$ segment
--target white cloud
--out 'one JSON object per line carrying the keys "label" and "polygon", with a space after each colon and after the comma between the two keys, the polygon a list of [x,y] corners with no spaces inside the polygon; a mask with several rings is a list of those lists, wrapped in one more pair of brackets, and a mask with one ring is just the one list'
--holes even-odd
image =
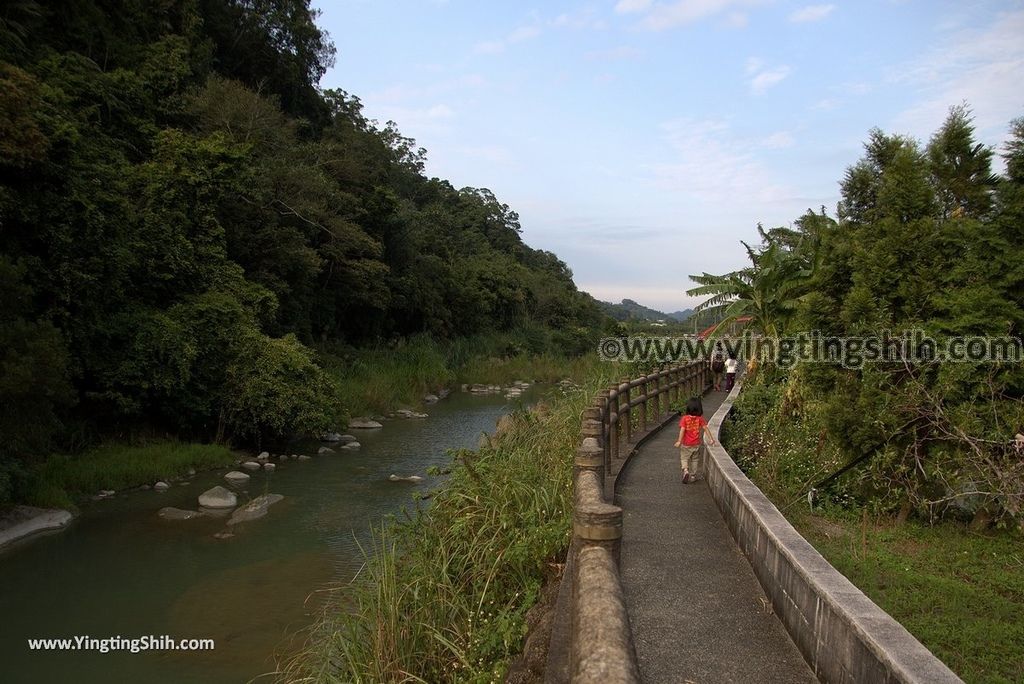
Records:
{"label": "white cloud", "polygon": [[1024,110],[1024,98],[1020,95],[1024,76],[1024,11],[1000,14],[989,26],[979,29],[964,29],[937,36],[932,49],[921,57],[896,69],[891,75],[891,80],[902,87],[917,90],[918,103],[900,114],[893,123],[903,131],[927,139],[943,122],[950,106],[966,101],[974,113],[978,136],[990,144],[1004,140],[1008,122]]}
{"label": "white cloud", "polygon": [[451,120],[456,116],[455,111],[448,105],[441,103],[423,107],[411,107],[392,105],[386,105],[375,108],[372,112],[375,119],[382,121],[392,120],[396,122],[403,133],[416,137],[421,136],[425,133],[437,133],[447,130]]}
{"label": "white cloud", "polygon": [[474,51],[478,54],[499,54],[505,51],[508,46],[537,38],[542,32],[541,28],[537,23],[516,28],[503,38],[496,40],[485,41],[477,43],[474,47]]}
{"label": "white cloud", "polygon": [[772,178],[767,169],[751,152],[749,141],[736,138],[724,121],[684,119],[670,121],[662,125],[669,146],[678,158],[676,162],[654,165],[650,167],[658,184],[673,192],[682,193],[699,202],[713,204],[740,200],[747,203],[763,203],[785,201],[792,194],[783,184]]}
{"label": "white cloud", "polygon": [[451,93],[462,93],[480,88],[486,85],[486,80],[480,75],[474,73],[430,83],[420,83],[413,85],[402,83],[390,86],[386,88],[368,93],[363,100],[368,103],[406,103],[411,101],[434,100]]}
{"label": "white cloud", "polygon": [[507,148],[495,145],[483,145],[481,146],[472,146],[461,148],[461,152],[467,157],[474,159],[479,159],[495,165],[511,165],[514,161],[513,155]]}
{"label": "white cloud", "polygon": [[505,51],[506,45],[504,41],[484,41],[474,45],[474,52],[478,54],[498,54]]}
{"label": "white cloud", "polygon": [[738,29],[746,27],[749,23],[749,15],[743,12],[732,12],[727,17],[726,22],[729,27]]}
{"label": "white cloud", "polygon": [[[691,24],[719,14],[732,8],[746,7],[761,4],[764,0],[675,0],[675,2],[653,4],[641,22],[641,26],[650,30],[658,31]],[[735,11],[728,16],[728,25],[737,26],[745,26],[748,18],[743,14]]]}
{"label": "white cloud", "polygon": [[789,15],[789,21],[795,23],[807,23],[819,21],[825,18],[835,10],[835,5],[829,4],[825,5],[813,5],[807,6],[795,11]]}
{"label": "white cloud", "polygon": [[534,38],[540,35],[541,29],[536,26],[524,26],[514,30],[507,36],[506,41],[507,43],[511,44],[520,42]]}
{"label": "white cloud", "polygon": [[585,56],[587,60],[596,61],[618,61],[635,59],[641,56],[641,51],[636,48],[629,46],[618,46],[618,47],[602,50],[597,50],[586,53]]}
{"label": "white cloud", "polygon": [[651,0],[619,0],[614,9],[616,13],[624,14],[644,11],[648,9],[652,4]]}
{"label": "white cloud", "polygon": [[788,131],[779,131],[768,136],[761,141],[759,146],[768,149],[779,149],[791,147],[795,142],[793,137]]}
{"label": "white cloud", "polygon": [[593,8],[589,7],[580,10],[568,13],[561,13],[548,23],[550,26],[556,28],[566,28],[580,30],[588,29],[593,30],[603,30],[607,28],[607,22],[602,18],[597,15]]}
{"label": "white cloud", "polygon": [[772,69],[759,71],[750,81],[750,88],[752,93],[756,95],[762,94],[770,88],[776,85],[785,79],[790,73],[790,67],[783,65]]}
{"label": "white cloud", "polygon": [[755,57],[751,57],[747,60],[745,69],[748,75],[752,75],[762,70],[764,63],[762,59]]}

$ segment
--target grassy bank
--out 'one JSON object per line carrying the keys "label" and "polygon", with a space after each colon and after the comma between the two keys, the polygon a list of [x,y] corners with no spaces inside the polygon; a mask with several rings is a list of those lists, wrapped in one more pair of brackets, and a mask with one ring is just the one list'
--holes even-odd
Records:
{"label": "grassy bank", "polygon": [[190,469],[202,470],[226,466],[234,462],[236,456],[225,446],[184,443],[173,441],[160,441],[142,445],[134,446],[118,444],[101,446],[77,455],[53,455],[28,473],[25,485],[26,503],[46,507],[75,508],[75,502],[102,489],[119,490],[165,479],[170,479],[186,475]]}
{"label": "grassy bank", "polygon": [[965,524],[951,519],[931,525],[913,518],[899,526],[882,505],[862,502],[856,494],[856,471],[836,481],[820,498],[824,503],[811,512],[804,500],[809,487],[841,468],[847,458],[821,438],[823,426],[801,415],[780,418],[780,406],[787,394],[779,386],[754,382],[745,387],[736,405],[736,420],[728,422],[723,441],[740,466],[826,559],[967,682],[1018,682],[1024,669],[1024,556],[1021,533],[1013,529],[971,533]]}
{"label": "grassy bank", "polygon": [[362,575],[338,591],[312,635],[308,648],[288,665],[288,680],[305,677],[317,681],[374,681],[477,682],[500,681],[511,657],[521,648],[526,611],[535,603],[549,565],[559,561],[570,539],[571,466],[579,432],[579,415],[601,382],[594,376],[583,387],[555,397],[541,411],[516,413],[511,423],[489,447],[456,454],[450,479],[428,508],[411,518],[393,523],[378,534]]}
{"label": "grassy bank", "polygon": [[523,334],[497,333],[441,343],[428,336],[416,336],[395,345],[356,349],[325,346],[318,350],[321,362],[340,382],[342,404],[351,416],[382,413],[401,407],[411,407],[420,404],[425,394],[464,383],[507,384],[515,380],[550,382],[567,377],[582,377],[598,362],[594,354],[573,358],[548,351],[531,350],[523,341]]}
{"label": "grassy bank", "polygon": [[972,533],[963,525],[954,523],[926,526],[912,522],[897,527],[890,519],[875,519],[854,511],[836,511],[829,514],[813,514],[801,510],[788,516],[801,533],[838,569],[968,683],[1019,682],[1024,668],[1024,553],[1021,536],[1011,532]]}

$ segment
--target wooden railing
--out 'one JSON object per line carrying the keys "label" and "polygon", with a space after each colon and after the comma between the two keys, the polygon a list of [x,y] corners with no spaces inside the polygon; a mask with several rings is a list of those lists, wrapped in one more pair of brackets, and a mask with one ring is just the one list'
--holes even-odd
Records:
{"label": "wooden railing", "polygon": [[614,504],[615,485],[624,465],[642,442],[675,416],[669,405],[703,394],[709,384],[710,370],[705,361],[671,367],[636,379],[623,381],[599,392],[582,416],[582,442],[575,457],[573,535],[569,563],[572,590],[567,617],[570,621],[568,677],[573,683],[639,682],[635,653],[618,570],[618,560],[622,529],[622,509]]}

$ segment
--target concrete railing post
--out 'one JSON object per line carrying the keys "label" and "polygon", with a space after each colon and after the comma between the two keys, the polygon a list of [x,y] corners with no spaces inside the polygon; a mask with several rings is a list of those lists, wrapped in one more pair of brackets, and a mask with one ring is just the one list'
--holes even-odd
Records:
{"label": "concrete railing post", "polygon": [[599,547],[588,547],[580,550],[574,563],[573,620],[574,627],[571,680],[574,684],[605,684],[612,683],[632,684],[640,681],[629,621],[615,560],[606,549]]}
{"label": "concrete railing post", "polygon": [[620,423],[624,422],[623,428],[625,444],[628,446],[632,439],[632,422],[631,395],[630,380],[627,378],[620,383],[620,394],[621,398],[620,409]]}

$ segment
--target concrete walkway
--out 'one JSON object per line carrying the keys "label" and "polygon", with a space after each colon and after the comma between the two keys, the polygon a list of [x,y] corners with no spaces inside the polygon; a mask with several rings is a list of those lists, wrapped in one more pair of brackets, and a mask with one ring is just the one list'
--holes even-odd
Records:
{"label": "concrete walkway", "polygon": [[[678,450],[673,445],[679,430],[675,421],[653,436],[629,462],[619,480],[616,503],[624,509],[620,569],[642,680],[651,684],[670,684],[726,682],[796,683],[817,681],[778,619],[766,608],[767,600],[749,564],[736,545],[704,482],[682,485]],[[713,391],[704,397],[705,418],[710,420],[727,393]]]}

